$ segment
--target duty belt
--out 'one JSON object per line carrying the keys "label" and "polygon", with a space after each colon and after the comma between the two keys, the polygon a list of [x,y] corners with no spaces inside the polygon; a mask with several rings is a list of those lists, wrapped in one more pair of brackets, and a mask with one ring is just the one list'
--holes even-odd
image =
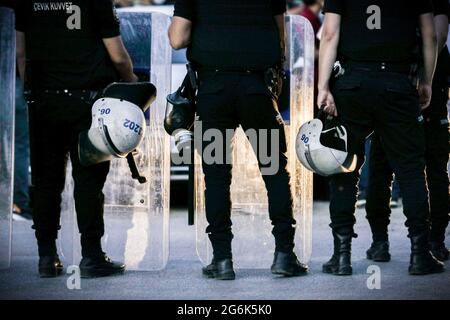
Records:
{"label": "duty belt", "polygon": [[77,98],[87,101],[91,101],[98,97],[101,92],[102,91],[98,91],[79,89],[75,90],[67,89],[47,89],[43,90],[40,90],[36,92],[39,93],[54,95],[60,95]]}
{"label": "duty belt", "polygon": [[198,71],[199,75],[203,75],[220,74],[262,74],[266,71],[264,70],[241,69],[231,69],[211,68],[200,68],[196,71]]}
{"label": "duty belt", "polygon": [[345,69],[354,69],[367,71],[382,72],[388,72],[408,74],[415,72],[415,66],[411,64],[399,63],[377,62],[362,62],[348,61],[343,64]]}

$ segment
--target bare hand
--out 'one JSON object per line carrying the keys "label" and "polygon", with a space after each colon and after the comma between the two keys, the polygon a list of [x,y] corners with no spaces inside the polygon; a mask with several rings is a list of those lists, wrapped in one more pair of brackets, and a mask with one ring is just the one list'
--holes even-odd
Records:
{"label": "bare hand", "polygon": [[420,106],[421,106],[422,110],[426,109],[430,104],[431,100],[432,92],[432,86],[429,84],[419,83],[418,90]]}
{"label": "bare hand", "polygon": [[323,109],[326,113],[335,117],[338,115],[337,110],[335,103],[334,98],[330,90],[319,90],[317,101],[317,106],[318,104],[319,109]]}

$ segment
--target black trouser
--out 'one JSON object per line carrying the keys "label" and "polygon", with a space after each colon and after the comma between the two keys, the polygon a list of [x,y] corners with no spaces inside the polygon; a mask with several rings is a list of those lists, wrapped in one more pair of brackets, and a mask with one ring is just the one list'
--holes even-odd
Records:
{"label": "black trouser", "polygon": [[[426,186],[424,170],[425,166],[424,156],[425,150],[425,144],[423,122],[420,117],[420,109],[417,91],[411,83],[407,74],[368,70],[364,68],[348,68],[344,76],[338,79],[333,88],[333,92],[340,119],[349,132],[350,152],[358,154],[363,159],[365,138],[374,131],[380,137],[390,166],[397,176],[404,202],[404,211],[407,218],[406,224],[411,235],[419,233],[429,228],[429,221],[428,192]],[[354,215],[359,171],[351,173],[334,175],[330,178],[331,196],[330,210],[331,216],[331,227],[338,231],[351,232],[355,221]]]}
{"label": "black trouser", "polygon": [[388,236],[387,229],[390,222],[390,215],[391,211],[390,207],[391,189],[393,178],[393,172],[383,150],[379,136],[375,133],[372,137],[371,143],[369,167],[369,173],[368,186],[366,194],[366,217],[368,220],[371,227],[373,239],[375,241],[388,241]]}
{"label": "black trouser", "polygon": [[[426,169],[426,175],[430,199],[431,241],[441,242],[445,241],[445,231],[449,222],[449,182],[447,169],[449,146],[447,112],[448,89],[445,84],[434,83],[432,100],[430,106],[424,111],[426,147],[425,153]],[[388,163],[381,140],[374,136],[370,157],[369,176],[369,185],[366,208],[367,218],[371,227],[374,241],[387,240],[388,236],[387,231],[391,211],[389,207],[390,189],[393,172]]]}
{"label": "black trouser", "polygon": [[60,228],[61,196],[65,184],[66,164],[69,154],[72,165],[72,174],[74,181],[74,195],[78,226],[81,236],[83,256],[93,256],[101,253],[100,240],[104,233],[103,212],[104,196],[102,191],[109,169],[109,161],[88,167],[81,166],[78,159],[78,136],[80,132],[89,128],[91,123],[91,113],[92,101],[87,97],[80,98],[71,96],[42,93],[35,97],[35,102],[30,105],[30,125],[32,180],[35,192],[33,217],[35,230],[41,256],[52,254],[54,249],[53,243],[57,237],[57,233]]}
{"label": "black trouser", "polygon": [[[244,131],[251,129],[272,129],[279,130],[278,152],[275,156],[279,164],[279,168],[275,174],[263,176],[269,199],[269,213],[273,226],[273,231],[276,241],[276,251],[289,252],[294,248],[294,223],[292,208],[292,197],[290,187],[290,177],[287,171],[286,144],[284,126],[275,103],[270,97],[262,75],[258,74],[232,73],[213,73],[201,74],[198,98],[197,111],[201,121],[203,134],[209,129],[218,129],[224,138],[226,129],[235,130],[240,123]],[[213,245],[215,259],[231,258],[231,247],[232,233],[230,189],[232,165],[226,162],[207,164],[203,155],[203,169],[205,176],[206,189],[205,193],[206,203],[206,214],[209,225],[206,230]],[[265,136],[257,135],[258,145],[265,143],[269,146],[267,150],[271,150],[270,135]],[[225,143],[223,153],[228,159],[231,151],[231,143]],[[203,152],[210,143],[203,140],[202,147]],[[258,159],[260,168],[266,166]]]}

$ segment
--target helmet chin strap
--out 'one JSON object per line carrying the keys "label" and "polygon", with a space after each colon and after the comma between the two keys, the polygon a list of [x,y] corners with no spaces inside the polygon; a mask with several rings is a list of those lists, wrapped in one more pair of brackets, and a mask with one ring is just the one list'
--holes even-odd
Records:
{"label": "helmet chin strap", "polygon": [[145,176],[141,175],[137,166],[134,156],[133,152],[130,152],[126,157],[132,176],[132,178],[136,180],[141,184],[143,184],[147,182],[147,178]]}
{"label": "helmet chin strap", "polygon": [[105,133],[102,136],[104,142],[108,149],[118,157],[126,157],[133,179],[137,180],[141,184],[147,183],[147,178],[140,174],[139,170],[136,163],[133,152],[127,154],[120,152],[113,142],[109,134],[107,126],[103,124],[103,119],[101,118],[99,119],[100,129]]}
{"label": "helmet chin strap", "polygon": [[117,157],[124,157],[127,155],[123,153],[114,145],[114,144],[112,140],[107,127],[104,123],[102,118],[100,118],[99,121],[99,126],[100,130],[104,133],[101,136],[105,144],[109,151]]}

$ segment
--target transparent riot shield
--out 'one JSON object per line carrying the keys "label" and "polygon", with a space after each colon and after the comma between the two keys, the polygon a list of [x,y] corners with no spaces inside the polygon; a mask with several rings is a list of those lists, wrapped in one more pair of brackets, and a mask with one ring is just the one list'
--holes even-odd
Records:
{"label": "transparent riot shield", "polygon": [[15,104],[15,38],[14,17],[13,10],[0,7],[0,268],[6,268],[10,267],[11,251],[12,218],[13,174],[14,126]]}
{"label": "transparent riot shield", "polygon": [[[139,149],[139,154],[136,158],[138,169],[149,181],[145,184],[140,184],[132,178],[126,159],[117,159],[112,161],[109,175],[104,189],[105,199],[105,235],[102,240],[104,250],[111,258],[125,262],[128,270],[137,270],[146,271],[163,269],[167,263],[169,252],[169,203],[170,181],[170,137],[164,132],[163,123],[165,112],[165,99],[171,88],[171,50],[167,36],[170,18],[164,14],[148,12],[137,12],[129,9],[118,13],[121,23],[122,38],[131,57],[137,74],[153,83],[157,89],[157,99],[152,105],[147,116],[147,129],[145,139]],[[63,205],[64,209],[61,237],[62,252],[68,260],[78,264],[81,257],[80,238],[77,226],[73,200],[73,183],[68,169]]]}
{"label": "transparent riot shield", "polygon": [[[280,98],[279,107],[281,113],[286,124],[286,133],[288,144],[288,167],[291,177],[291,188],[294,200],[294,216],[297,222],[296,227],[295,250],[300,260],[306,262],[310,259],[312,244],[312,174],[302,167],[297,159],[295,151],[295,139],[301,124],[313,118],[314,57],[314,33],[310,24],[307,20],[299,16],[288,16],[286,22],[288,41],[288,55],[285,67],[288,78],[284,90],[284,95]],[[268,200],[263,180],[258,168],[256,157],[243,131],[240,127],[235,135],[232,158],[233,164],[231,194],[232,201],[233,241],[233,259],[237,268],[267,268],[272,263],[275,244],[271,232],[272,228],[268,212]],[[207,224],[205,213],[205,203],[204,192],[205,188],[200,156],[197,151],[195,158],[195,180],[196,196],[195,200],[197,253],[203,264],[209,263],[212,257],[212,249],[207,235],[205,231]]]}

